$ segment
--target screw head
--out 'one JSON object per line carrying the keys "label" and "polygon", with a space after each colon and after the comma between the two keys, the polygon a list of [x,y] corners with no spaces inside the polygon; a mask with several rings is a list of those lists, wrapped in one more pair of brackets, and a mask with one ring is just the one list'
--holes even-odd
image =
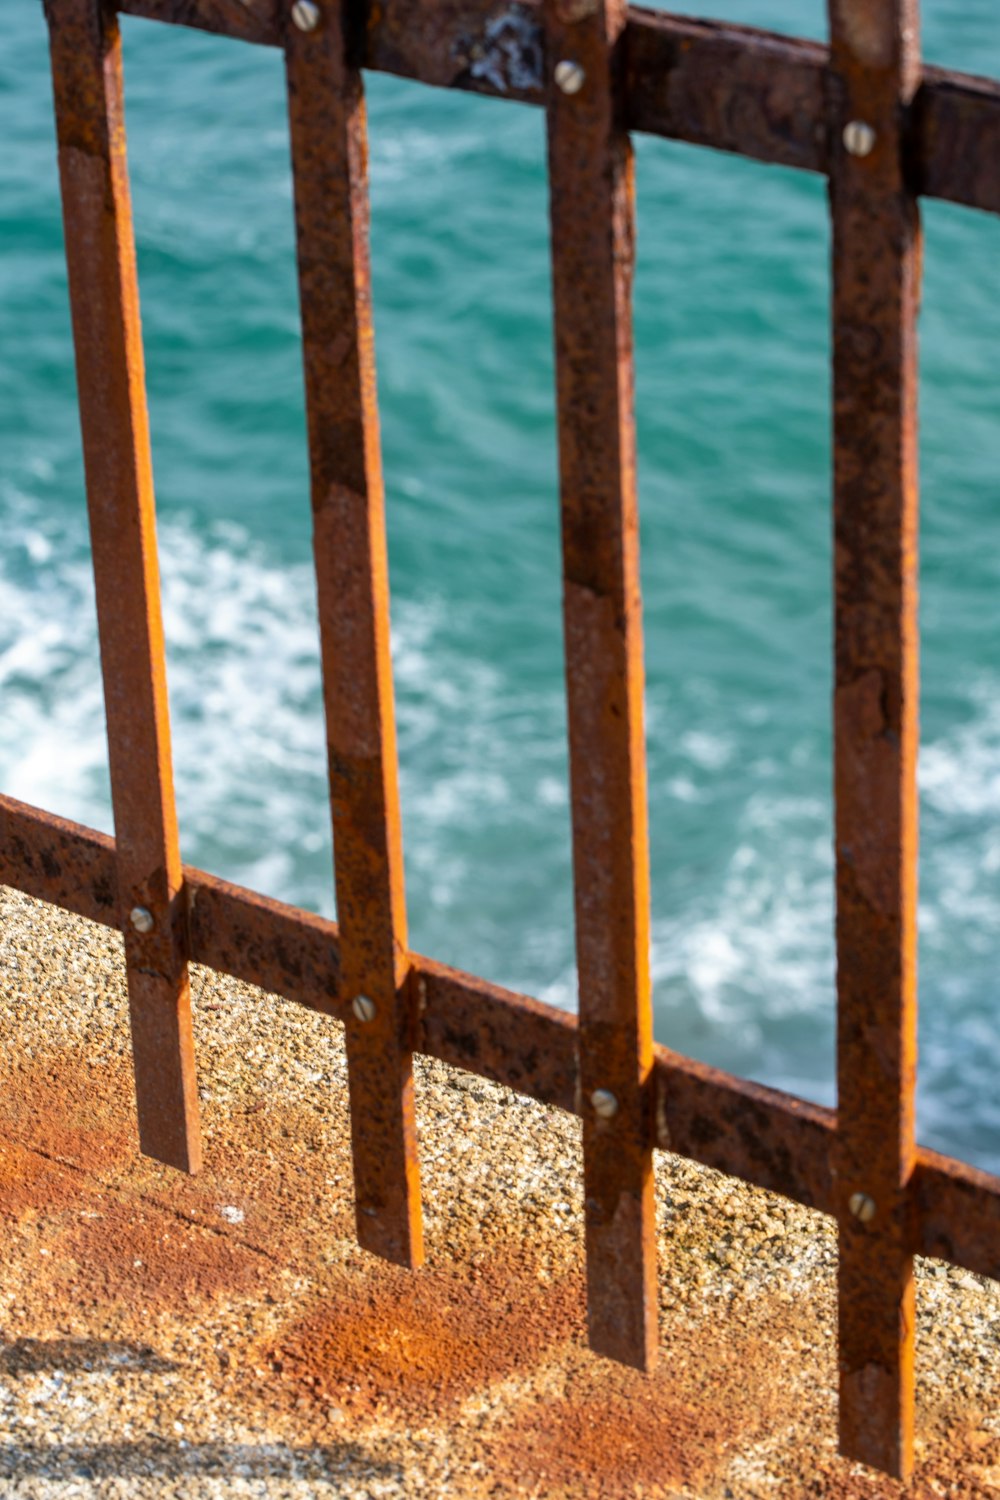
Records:
{"label": "screw head", "polygon": [[133,928],[141,934],[147,934],[152,931],[155,925],[155,920],[151,912],[143,906],[134,906],[130,913],[130,921]]}
{"label": "screw head", "polygon": [[293,22],[298,29],[304,32],[310,32],[318,27],[321,17],[319,7],[311,0],[295,0],[291,11]]}
{"label": "screw head", "polygon": [[850,1197],[848,1205],[851,1214],[863,1223],[867,1223],[874,1217],[876,1210],[876,1202],[868,1195],[857,1191]]}
{"label": "screw head", "polygon": [[572,60],[564,59],[557,63],[554,70],[554,79],[559,89],[567,95],[574,95],[580,91],[585,81],[585,72],[580,64]]}
{"label": "screw head", "polygon": [[845,147],[852,156],[863,158],[870,154],[875,144],[876,134],[873,128],[863,121],[854,120],[847,123],[843,132],[843,139]]}
{"label": "screw head", "polygon": [[352,1011],[359,1021],[366,1022],[372,1021],[376,1014],[376,1005],[368,996],[362,994],[356,996],[352,1003]]}
{"label": "screw head", "polygon": [[618,1111],[618,1102],[614,1094],[607,1090],[597,1089],[591,1095],[591,1104],[598,1117],[604,1119],[611,1119]]}

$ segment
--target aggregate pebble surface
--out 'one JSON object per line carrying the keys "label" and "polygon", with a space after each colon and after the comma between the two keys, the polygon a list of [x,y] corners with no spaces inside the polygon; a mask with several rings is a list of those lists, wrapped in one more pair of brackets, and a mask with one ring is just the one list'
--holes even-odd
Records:
{"label": "aggregate pebble surface", "polygon": [[192,972],[206,1167],[191,1179],[137,1154],[120,937],[0,887],[0,1023],[7,1070],[0,1115],[0,1495],[14,1500],[90,1497],[471,1497],[675,1497],[679,1500],[748,1500],[776,1496],[1000,1498],[1000,1288],[934,1261],[918,1263],[918,1466],[906,1487],[836,1457],[835,1238],[831,1221],[666,1154],[657,1158],[661,1342],[658,1370],[647,1377],[597,1358],[586,1349],[578,1123],[504,1089],[421,1058],[415,1068],[429,1262],[415,1274],[382,1264],[353,1242],[345,1056],[339,1024],[204,969]]}

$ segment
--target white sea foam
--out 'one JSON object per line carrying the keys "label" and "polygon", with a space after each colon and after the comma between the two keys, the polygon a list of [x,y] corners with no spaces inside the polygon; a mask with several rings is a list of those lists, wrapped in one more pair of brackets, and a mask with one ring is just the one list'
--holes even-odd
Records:
{"label": "white sea foam", "polygon": [[994,829],[1000,827],[1000,679],[990,676],[974,679],[967,691],[969,716],[960,726],[935,742],[922,746],[919,767],[920,790],[924,806],[944,815],[988,820]]}
{"label": "white sea foam", "polygon": [[[398,601],[394,609],[394,651],[413,940],[422,948],[563,1005],[575,1004],[562,684],[557,673],[527,689],[508,663],[482,660],[440,597]],[[655,868],[652,957],[659,1034],[669,1045],[832,1102],[834,981],[830,802],[777,775],[758,731],[734,716],[726,733],[688,729],[668,755],[656,817],[720,820],[719,788],[740,790],[709,867],[699,873],[683,844]],[[333,904],[314,584],[310,563],[282,565],[235,525],[216,525],[205,536],[173,517],[161,527],[161,557],[178,797],[185,858],[251,886],[331,913]],[[922,1130],[947,1139],[954,1114],[958,1047],[964,1088],[985,1096],[970,1109],[981,1133],[993,1130],[985,1070],[1000,1064],[1000,1045],[982,1004],[992,985],[1000,920],[1000,685],[987,675],[970,684],[960,723],[925,746],[919,763],[924,825],[922,901]],[[22,549],[0,557],[0,786],[11,795],[101,828],[111,827],[92,581],[83,535],[52,526],[26,496],[6,496],[6,508]],[[661,705],[655,720],[661,756],[666,717]]]}
{"label": "white sea foam", "polygon": [[[215,526],[206,539],[180,520],[160,526],[160,558],[178,806],[186,859],[280,896],[332,912],[329,821],[314,579],[311,564],[278,565],[236,526]],[[0,727],[0,784],[8,794],[106,830],[111,824],[93,586],[81,535],[18,576],[0,559],[0,684],[6,708]],[[408,853],[426,901],[445,911],[469,875],[476,854],[454,847],[480,826],[505,819],[525,790],[514,786],[494,720],[511,706],[506,684],[494,666],[457,650],[445,605],[433,599],[395,607],[393,640],[405,815],[416,836]],[[530,797],[539,808],[563,809],[566,796],[544,745]]]}

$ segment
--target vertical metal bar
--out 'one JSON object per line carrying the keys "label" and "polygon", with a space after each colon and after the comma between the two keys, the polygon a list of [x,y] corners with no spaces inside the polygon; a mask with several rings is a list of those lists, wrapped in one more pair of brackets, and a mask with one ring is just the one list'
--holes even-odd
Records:
{"label": "vertical metal bar", "polygon": [[96,0],[48,0],[65,232],[108,730],[121,920],[124,931],[140,1141],[144,1153],[191,1172],[200,1166],[198,1108],[187,971],[187,919],[173,790],[152,477],[125,138],[119,34],[116,18]]}
{"label": "vertical metal bar", "polygon": [[908,1186],[915,1162],[916,978],[918,667],[917,592],[917,318],[920,268],[920,231],[916,198],[907,179],[903,143],[907,112],[920,79],[917,0],[831,0],[830,126],[833,245],[835,627],[835,753],[838,992],[838,1110],[840,1441],[845,1454],[904,1478],[911,1470],[914,1408],[914,1296]]}
{"label": "vertical metal bar", "polygon": [[354,997],[347,1030],[357,1227],[360,1244],[394,1262],[412,1266],[422,1261],[422,1227],[414,1113],[411,1049],[405,988],[408,960],[389,634],[388,579],[370,289],[365,112],[362,86],[346,26],[347,6],[323,0],[310,31],[288,25],[286,50],[317,574],[344,994]]}
{"label": "vertical metal bar", "polygon": [[652,1368],[657,1342],[650,1102],[647,1089],[652,1067],[646,783],[633,394],[631,295],[634,254],[632,146],[617,117],[615,55],[625,24],[625,0],[545,0],[549,160],[564,577],[564,604],[572,805],[590,1343],[596,1351],[643,1369]]}

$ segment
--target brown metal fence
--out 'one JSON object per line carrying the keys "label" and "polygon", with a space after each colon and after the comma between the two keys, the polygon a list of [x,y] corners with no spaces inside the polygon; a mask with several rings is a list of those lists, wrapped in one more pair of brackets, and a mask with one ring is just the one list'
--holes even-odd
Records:
{"label": "brown metal fence", "polygon": [[[921,193],[1000,213],[1000,84],[921,66],[917,0],[830,0],[831,47],[626,7],[622,0],[357,0],[46,0],[106,701],[116,840],[0,797],[0,880],[124,932],[142,1150],[192,1172],[201,1159],[187,966],[196,960],[344,1020],[348,1052],[358,1240],[373,1252],[412,1267],[423,1258],[411,1057],[417,1050],[582,1117],[590,1341],[598,1352],[649,1369],[657,1349],[651,1151],[664,1147],[836,1216],[840,1227],[840,1410],[843,1453],[904,1477],[913,1456],[914,1252],[1000,1278],[1000,1180],[914,1145],[917,812],[916,405]],[[648,875],[630,300],[634,230],[630,132],[639,130],[828,175],[833,224],[835,719],[839,1110],[835,1113],[693,1062],[651,1042]],[[578,1019],[409,952],[403,888],[383,508],[372,330],[362,67],[546,107],[548,126],[579,995]],[[284,49],[287,71],[339,926],[182,866],[174,807],[147,417],[126,155],[117,10]]]}

